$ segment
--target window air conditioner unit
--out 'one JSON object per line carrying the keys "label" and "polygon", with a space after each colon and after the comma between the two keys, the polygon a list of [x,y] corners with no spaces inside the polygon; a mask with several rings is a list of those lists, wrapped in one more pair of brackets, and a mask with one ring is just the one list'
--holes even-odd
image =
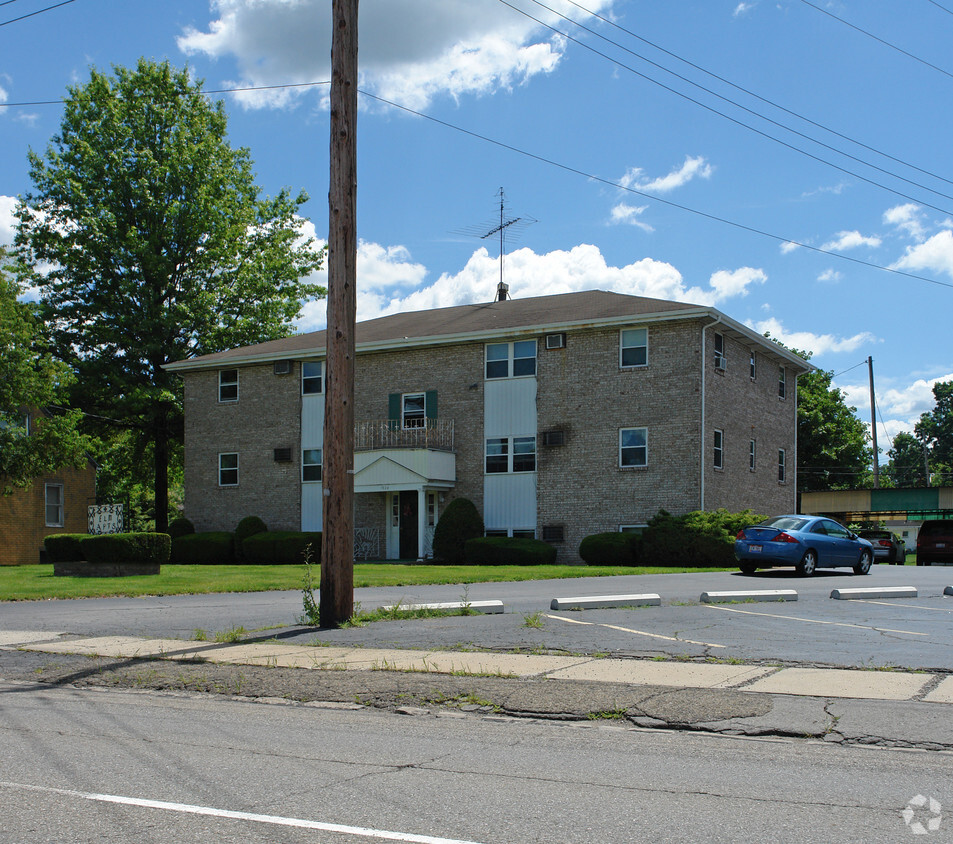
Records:
{"label": "window air conditioner unit", "polygon": [[542,541],[550,543],[561,543],[565,541],[565,525],[544,525],[542,529]]}
{"label": "window air conditioner unit", "polygon": [[292,360],[281,360],[274,362],[274,375],[289,375],[292,371]]}
{"label": "window air conditioner unit", "polygon": [[565,445],[565,432],[562,430],[553,430],[551,431],[546,431],[542,433],[542,445],[550,447],[561,446]]}
{"label": "window air conditioner unit", "polygon": [[274,448],[274,462],[287,463],[292,461],[292,449],[289,447],[282,448]]}
{"label": "window air conditioner unit", "polygon": [[726,371],[727,365],[725,357],[721,356],[717,356],[715,359],[715,368],[720,371]]}
{"label": "window air conditioner unit", "polygon": [[566,344],[566,334],[564,333],[546,334],[545,341],[545,348],[548,350],[565,348]]}

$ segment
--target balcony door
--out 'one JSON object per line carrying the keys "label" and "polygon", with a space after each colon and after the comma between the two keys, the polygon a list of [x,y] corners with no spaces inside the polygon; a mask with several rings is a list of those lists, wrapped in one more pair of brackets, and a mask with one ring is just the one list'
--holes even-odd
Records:
{"label": "balcony door", "polygon": [[418,492],[413,490],[399,492],[399,558],[417,560],[419,553],[419,515]]}

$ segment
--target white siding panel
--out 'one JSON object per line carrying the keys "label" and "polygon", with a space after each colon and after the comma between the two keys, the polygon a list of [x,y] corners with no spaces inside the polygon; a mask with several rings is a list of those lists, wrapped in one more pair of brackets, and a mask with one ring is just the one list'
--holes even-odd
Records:
{"label": "white siding panel", "polygon": [[510,474],[486,475],[484,481],[484,521],[486,530],[495,530],[513,528],[535,528],[537,519],[536,492],[536,473],[518,473]]}
{"label": "white siding panel", "polygon": [[325,405],[325,398],[323,394],[302,396],[302,412],[301,425],[302,439],[301,448],[318,448],[323,446],[323,429]]}
{"label": "white siding panel", "polygon": [[322,531],[322,483],[302,483],[302,500],[301,529],[304,531]]}
{"label": "white siding panel", "polygon": [[535,378],[526,378],[489,380],[484,383],[484,436],[488,438],[503,436],[526,436],[535,435],[537,430],[537,412],[536,408],[537,382]]}

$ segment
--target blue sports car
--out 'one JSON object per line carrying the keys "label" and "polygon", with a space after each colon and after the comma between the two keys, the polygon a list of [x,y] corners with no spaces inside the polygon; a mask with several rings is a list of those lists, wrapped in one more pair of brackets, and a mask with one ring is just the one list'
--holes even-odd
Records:
{"label": "blue sports car", "polygon": [[781,566],[793,566],[799,575],[806,577],[812,576],[817,568],[852,567],[855,574],[868,575],[873,559],[872,544],[830,518],[807,515],[782,515],[770,518],[757,525],[747,527],[738,532],[735,542],[735,551],[742,573],[751,574],[757,569]]}

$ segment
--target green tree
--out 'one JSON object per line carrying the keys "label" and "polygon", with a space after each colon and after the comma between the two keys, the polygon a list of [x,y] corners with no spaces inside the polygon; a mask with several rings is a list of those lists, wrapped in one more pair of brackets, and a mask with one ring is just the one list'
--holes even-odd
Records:
{"label": "green tree", "polygon": [[302,280],[321,265],[323,253],[301,234],[305,220],[298,213],[307,196],[283,190],[273,198],[259,198],[248,149],[230,146],[223,103],[208,101],[186,70],[142,59],[135,69],[116,68],[114,77],[92,70],[89,82],[68,89],[60,131],[42,156],[31,150],[29,159],[34,190],[19,203],[17,241],[21,270],[39,288],[57,353],[77,372],[80,389],[73,394],[77,405],[109,426],[131,429],[136,435],[135,452],[153,463],[156,529],[167,525],[169,448],[181,440],[183,424],[181,380],[162,369],[169,362],[289,335],[304,300],[324,295],[325,289]]}
{"label": "green tree", "polygon": [[[20,301],[23,290],[8,269],[8,255],[0,248],[0,492],[9,493],[15,487],[29,485],[33,479],[64,466],[82,466],[86,459],[85,449],[90,445],[76,430],[82,415],[77,411],[57,413],[52,406],[60,404],[72,377],[69,368],[57,360],[45,349],[44,326],[37,316],[36,304]],[[24,424],[25,414],[30,411],[45,411],[28,432]]]}
{"label": "green tree", "polygon": [[894,437],[892,446],[888,453],[889,459],[885,472],[896,487],[918,487],[928,485],[924,470],[924,444],[913,435],[907,432],[900,432]]}
{"label": "green tree", "polygon": [[924,448],[927,452],[931,478],[930,483],[937,485],[948,484],[953,476],[953,381],[934,383],[933,390],[936,403],[932,411],[922,414],[914,429],[914,433],[921,444],[921,455]]}

